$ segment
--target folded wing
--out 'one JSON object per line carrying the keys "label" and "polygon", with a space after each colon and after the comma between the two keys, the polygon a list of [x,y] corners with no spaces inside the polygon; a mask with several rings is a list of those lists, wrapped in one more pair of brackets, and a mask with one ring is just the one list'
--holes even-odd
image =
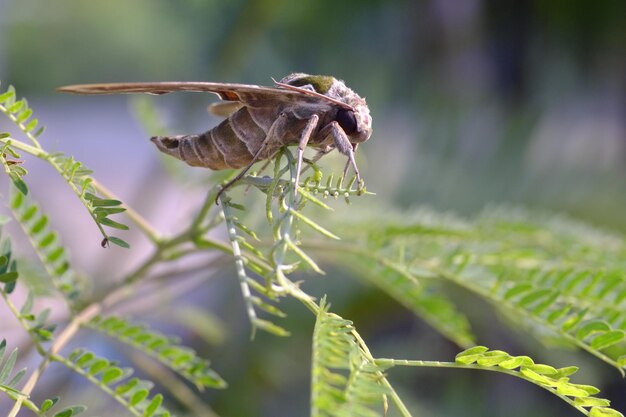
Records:
{"label": "folded wing", "polygon": [[291,86],[287,88],[281,84],[277,84],[277,87],[270,87],[246,84],[202,82],[141,82],[131,83],[123,82],[121,83],[104,83],[71,85],[58,88],[57,91],[65,93],[97,95],[143,93],[159,95],[182,91],[193,92],[210,92],[218,95],[222,100],[233,101],[238,101],[246,105],[262,107],[276,102],[309,105],[321,108],[329,108],[336,106],[351,108],[349,106],[332,98],[303,88]]}

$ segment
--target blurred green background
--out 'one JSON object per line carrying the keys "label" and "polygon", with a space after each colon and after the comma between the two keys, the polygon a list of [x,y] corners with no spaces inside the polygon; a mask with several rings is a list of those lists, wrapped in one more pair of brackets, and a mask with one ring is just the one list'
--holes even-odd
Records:
{"label": "blurred green background", "polygon": [[[153,214],[154,223],[175,229],[167,215],[178,210],[172,199],[159,194],[164,174],[154,175],[158,155],[129,111],[125,98],[62,97],[54,92],[56,86],[81,82],[195,80],[270,84],[272,80],[294,71],[337,76],[367,99],[373,116],[374,132],[357,157],[368,188],[387,204],[405,208],[424,205],[469,216],[491,203],[507,203],[563,212],[602,227],[622,232],[626,231],[626,1],[543,0],[396,0],[291,1],[283,0],[150,0],[91,2],[72,0],[0,0],[0,79],[25,95],[48,130],[44,136],[54,148],[73,154],[96,171],[96,177],[126,200]],[[231,268],[219,288],[206,288],[191,300],[225,320],[230,335],[210,346],[192,333],[182,335],[213,359],[215,368],[232,384],[230,390],[202,396],[222,416],[304,416],[307,410],[308,362],[311,318],[294,305],[289,319],[295,336],[285,340],[261,334],[251,343]],[[414,370],[397,372],[401,392],[413,400],[414,415],[443,416],[520,416],[577,415],[538,389],[497,376]],[[353,320],[381,356],[448,360],[457,350],[378,291],[328,270],[331,277],[314,284],[329,293],[339,313]],[[487,307],[461,293],[458,297],[472,316],[480,342],[512,347],[514,354],[534,353],[543,361],[553,359],[531,340],[499,328]],[[203,130],[215,124],[204,112],[209,96],[184,95],[161,100],[168,124],[181,133]],[[624,409],[625,386],[612,371],[589,360],[587,377]],[[89,271],[115,258],[95,252],[87,260],[79,250],[84,234],[60,224],[79,264]],[[32,188],[44,192],[50,185],[42,182]],[[29,184],[37,180],[37,167],[33,167]],[[342,210],[359,210],[359,201]]]}

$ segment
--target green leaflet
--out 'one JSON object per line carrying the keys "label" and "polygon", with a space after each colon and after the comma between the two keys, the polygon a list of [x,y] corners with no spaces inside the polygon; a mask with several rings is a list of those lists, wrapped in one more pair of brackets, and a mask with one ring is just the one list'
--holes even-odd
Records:
{"label": "green leaflet", "polygon": [[[290,281],[287,275],[296,270],[307,266],[317,273],[324,274],[317,263],[301,245],[300,237],[303,233],[301,224],[325,237],[337,240],[338,236],[304,214],[303,209],[308,202],[329,210],[329,205],[322,202],[315,194],[321,193],[324,198],[365,194],[364,190],[353,190],[354,179],[343,187],[340,179],[333,186],[333,175],[328,176],[325,186],[321,185],[321,172],[313,163],[314,175],[305,179],[303,183],[295,185],[296,175],[296,160],[292,152],[286,148],[281,148],[273,161],[273,177],[246,176],[239,182],[254,186],[266,194],[265,206],[267,219],[273,231],[273,245],[266,254],[248,241],[245,234],[255,240],[259,240],[257,235],[236,216],[235,211],[246,211],[245,206],[234,203],[227,193],[220,194],[219,203],[222,208],[235,260],[237,274],[249,319],[254,329],[258,328],[277,335],[289,335],[287,331],[274,323],[258,316],[258,313],[265,312],[277,317],[285,315],[266,301],[276,301],[280,296],[297,294],[304,298],[308,297],[297,288],[297,284]],[[255,292],[264,297],[252,296]],[[247,271],[256,273],[251,277]],[[296,197],[296,187],[300,193]],[[260,277],[265,283],[259,282]]]}
{"label": "green leaflet", "polygon": [[[49,163],[65,180],[89,212],[106,241],[112,241],[104,230],[104,226],[125,230],[127,226],[108,217],[121,211],[97,211],[98,208],[108,208],[121,205],[119,201],[98,196],[91,177],[91,171],[73,158],[60,153],[48,154],[40,145],[37,138],[43,131],[43,127],[38,127],[38,120],[32,117],[33,113],[25,99],[16,100],[15,89],[11,85],[7,92],[0,94],[0,112],[4,113],[22,132],[30,140],[32,146],[4,135],[0,138],[3,148],[0,154],[0,160],[17,190],[24,194],[28,194],[28,188],[22,177],[27,173],[18,160],[7,159],[7,155],[20,158],[13,148],[18,148],[32,154]],[[127,243],[119,239],[115,243],[122,247],[128,247]]]}
{"label": "green leaflet", "polygon": [[[14,187],[24,195],[28,194],[28,187],[22,178],[27,174],[26,169],[22,167],[22,161],[19,160],[20,156],[11,146],[11,140],[9,139],[4,144],[0,152],[0,161],[2,164],[6,173],[13,183]],[[9,157],[16,158],[18,159],[9,159]],[[8,134],[3,138],[8,138]]]}
{"label": "green leaflet", "polygon": [[[32,410],[36,410],[37,406],[28,399],[18,388],[22,383],[23,379],[26,374],[26,367],[15,372],[14,370],[17,360],[18,352],[17,348],[13,349],[9,355],[5,357],[7,344],[5,339],[0,340],[0,396],[5,395],[14,401],[21,397],[24,405]],[[41,411],[46,411],[53,407],[58,399],[43,401]],[[82,406],[74,406],[71,415],[76,415],[86,408]]]}
{"label": "green leaflet", "polygon": [[125,241],[117,237],[113,236],[109,236],[102,242],[110,242],[118,246],[126,249],[130,248],[130,245]]}
{"label": "green leaflet", "polygon": [[594,407],[590,410],[589,417],[623,417],[623,414],[613,409],[606,407]]}
{"label": "green leaflet", "polygon": [[45,399],[40,406],[40,408],[42,412],[46,412],[48,410],[58,402],[59,398],[60,397],[55,397],[51,399]]}
{"label": "green leaflet", "polygon": [[245,259],[242,248],[251,251],[261,262],[254,262],[256,269],[263,274],[267,273],[267,267],[260,263],[267,264],[268,262],[263,253],[254,249],[240,232],[255,239],[256,235],[252,230],[242,224],[232,210],[239,208],[232,203],[229,197],[222,195],[220,202],[227,228],[228,235],[232,248],[242,295],[246,306],[246,312],[252,326],[253,334],[257,328],[279,336],[285,336],[290,335],[288,331],[268,320],[260,318],[257,312],[257,307],[280,318],[280,314],[273,314],[281,310],[252,295],[254,291],[271,299],[276,297],[267,281],[264,286],[255,279],[248,276],[246,269],[251,268],[249,257]]}
{"label": "green leaflet", "polygon": [[[366,278],[401,301],[418,292],[428,294],[437,293],[436,281],[449,281],[482,298],[504,312],[512,326],[527,328],[530,323],[539,330],[536,335],[546,335],[577,346],[623,372],[621,359],[626,353],[625,327],[626,313],[621,306],[626,297],[626,272],[623,268],[626,251],[624,240],[562,218],[545,218],[517,210],[490,210],[475,219],[464,221],[424,209],[410,213],[390,212],[377,223],[344,222],[344,226],[354,237],[344,247],[340,244],[331,247],[335,252],[345,250],[351,257],[357,252],[353,262],[345,262],[357,272],[355,276]],[[418,315],[449,337],[459,337],[462,321],[451,332],[446,328],[453,320],[445,320],[416,311]],[[383,265],[372,271],[375,263],[365,261],[368,257]],[[396,290],[404,280],[404,291]]]}
{"label": "green leaflet", "polygon": [[[589,408],[589,415],[598,415],[617,416],[622,415],[615,410],[608,408],[609,400],[593,397],[601,391],[592,385],[576,384],[570,382],[568,376],[576,372],[577,367],[569,367],[558,369],[548,365],[540,364],[535,364],[531,358],[525,356],[515,357],[511,356],[505,352],[497,350],[491,350],[483,346],[475,346],[457,354],[455,362],[461,366],[468,366],[493,369],[502,368],[502,372],[525,379],[530,382],[543,387],[554,394],[570,397],[577,406]],[[499,359],[509,357],[504,361]]]}
{"label": "green leaflet", "polygon": [[38,127],[38,121],[35,117],[31,119],[33,112],[25,98],[17,100],[15,90],[13,86],[9,86],[7,91],[0,94],[0,112],[4,113],[10,120],[18,126],[23,133],[27,135],[27,136],[36,147],[40,147],[36,138],[44,131],[43,127],[40,127],[35,133],[31,133]]}
{"label": "green leaflet", "polygon": [[82,284],[72,269],[69,259],[56,231],[51,229],[47,216],[41,210],[38,204],[20,192],[12,192],[11,197],[11,210],[25,233],[28,235],[40,260],[51,277],[54,286],[72,302],[80,295]]}
{"label": "green leaflet", "polygon": [[[343,260],[343,266],[354,272],[357,277],[364,279],[377,286],[428,323],[436,330],[460,346],[470,346],[474,341],[474,336],[471,331],[469,322],[463,313],[457,310],[456,306],[441,292],[435,287],[428,287],[429,280],[421,280],[422,272],[412,271],[400,262],[393,262],[386,258],[381,258],[373,255],[364,250],[363,252],[342,254]],[[336,249],[341,252],[341,247]]]}
{"label": "green leaflet", "polygon": [[127,379],[132,373],[132,369],[128,368],[122,370],[113,362],[97,356],[92,352],[79,349],[71,352],[67,359],[58,355],[53,355],[53,360],[61,363],[102,389],[106,393],[112,396],[127,409],[135,414],[147,416],[163,417],[170,416],[170,412],[161,405],[162,399],[159,393],[151,397],[151,390],[154,384],[149,381],[136,378]]}
{"label": "green leaflet", "polygon": [[55,413],[53,417],[71,417],[79,414],[86,410],[86,406],[73,406],[64,409],[56,413]]}
{"label": "green leaflet", "polygon": [[[133,324],[123,318],[115,316],[102,317],[98,316],[85,324],[90,328],[113,337],[143,352],[157,360],[194,384],[201,390],[205,388],[225,388],[227,384],[217,373],[210,368],[209,362],[201,358],[191,349],[178,344],[175,339],[170,338],[160,333],[151,330],[145,326]],[[107,383],[121,376],[123,372],[118,368],[108,366],[105,359],[96,363],[92,362],[93,357],[88,357],[85,363],[80,362],[84,359],[78,359],[77,365],[83,367],[90,363],[89,373],[103,373],[102,382]]]}
{"label": "green leaflet", "polygon": [[327,311],[324,300],[322,300],[316,322],[313,337],[311,399],[311,417],[330,416],[345,416],[366,417],[379,415],[380,409],[384,396],[390,392],[386,386],[382,385],[383,369],[372,362],[362,354],[352,333],[354,329],[351,322]]}
{"label": "green leaflet", "polygon": [[[253,326],[284,337],[289,332],[257,314],[279,318],[286,315],[276,303],[285,295],[300,299],[311,311],[317,311],[315,302],[291,278],[291,273],[307,265],[316,272],[321,272],[305,234],[315,232],[335,263],[353,262],[360,278],[370,280],[456,343],[466,347],[474,342],[467,319],[446,293],[446,287],[457,286],[473,293],[502,310],[517,330],[525,325],[557,336],[620,368],[626,364],[623,302],[626,298],[623,239],[596,233],[565,221],[487,213],[469,222],[426,211],[419,218],[395,217],[390,209],[380,221],[352,225],[346,222],[348,233],[336,227],[322,227],[302,211],[307,204],[329,209],[323,198],[346,198],[362,192],[352,189],[354,178],[345,188],[340,179],[329,175],[322,181],[322,172],[313,164],[314,176],[305,179],[303,184],[294,184],[294,157],[287,149],[277,157],[274,179],[250,176],[241,180],[267,194],[267,215],[275,239],[260,238],[233,212],[248,210],[223,196],[222,205],[244,301]],[[323,302],[317,316],[313,344],[312,415],[373,416],[382,414],[382,399],[395,393],[386,384],[382,366],[377,365],[350,321],[330,313]],[[556,368],[535,362],[528,356],[513,356],[503,351],[475,347],[460,353],[452,366],[495,370],[519,377],[549,390],[595,416],[621,415],[610,408],[608,400],[593,397],[598,391],[595,387],[569,382],[577,367]],[[4,140],[4,167],[14,187],[11,205],[62,295],[71,300],[80,288],[77,282],[64,280],[73,273],[68,257],[46,214],[27,197],[28,189],[16,149],[9,144],[10,136],[0,133],[0,140]],[[174,339],[118,317],[99,317],[88,324],[154,358],[200,388],[226,385],[197,354]],[[132,370],[90,351],[78,350],[65,357],[52,357],[113,396],[136,416],[168,416],[161,394],[152,395],[152,382],[131,377]],[[103,226],[125,231],[128,227],[113,218],[126,210],[119,200],[98,194],[91,172],[75,159],[60,154],[48,155],[42,149],[39,156],[56,168],[83,203],[102,232],[104,246],[112,244],[127,248],[129,243],[104,231]],[[42,131],[27,102],[10,90],[0,95],[3,110],[39,150],[36,137]],[[49,310],[37,311],[32,294],[16,312],[39,342],[53,338],[53,327],[46,324]],[[17,352],[13,350],[0,365],[1,391],[19,395],[12,387],[24,377],[24,371],[13,371]],[[14,289],[19,275],[9,249],[0,254],[0,281],[6,295]],[[185,242],[191,251],[216,248],[229,252],[221,243],[204,237],[209,226],[190,230],[194,236]],[[83,406],[71,406],[55,413],[56,417],[68,417],[83,411]],[[56,399],[43,401],[41,409],[49,410],[57,403]],[[181,251],[167,254],[172,260],[186,249],[174,248]],[[342,235],[342,243],[326,240]],[[7,346],[0,346],[4,358]]]}

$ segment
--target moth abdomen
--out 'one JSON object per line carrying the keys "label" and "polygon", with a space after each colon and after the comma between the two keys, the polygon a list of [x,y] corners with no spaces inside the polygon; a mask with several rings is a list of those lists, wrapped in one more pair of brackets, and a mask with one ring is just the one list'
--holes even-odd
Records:
{"label": "moth abdomen", "polygon": [[192,166],[206,167],[215,170],[246,167],[253,159],[254,155],[261,147],[267,133],[258,125],[246,107],[235,112],[216,127],[202,134],[167,136],[160,136],[151,138],[159,150],[165,153],[183,161]]}
{"label": "moth abdomen", "polygon": [[152,137],[151,140],[157,147],[160,151],[183,161],[192,166],[206,167],[214,170],[218,170],[230,168],[226,163],[222,154],[213,143],[209,131],[199,135],[190,135],[162,136]]}

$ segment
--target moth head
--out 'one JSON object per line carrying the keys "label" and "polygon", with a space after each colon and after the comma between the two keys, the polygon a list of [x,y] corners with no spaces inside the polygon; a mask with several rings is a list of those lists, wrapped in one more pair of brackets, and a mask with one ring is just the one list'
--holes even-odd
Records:
{"label": "moth head", "polygon": [[372,121],[368,107],[364,99],[346,86],[344,82],[331,76],[319,75],[311,75],[303,73],[293,73],[283,78],[281,82],[313,91],[319,93],[346,104],[346,107],[337,107],[335,119],[353,143],[359,143],[368,139],[372,132]]}
{"label": "moth head", "polygon": [[368,107],[364,99],[353,93],[354,95],[348,104],[352,105],[352,109],[339,108],[336,115],[335,119],[339,124],[350,139],[351,143],[358,143],[366,141],[371,136],[372,130],[372,121]]}

